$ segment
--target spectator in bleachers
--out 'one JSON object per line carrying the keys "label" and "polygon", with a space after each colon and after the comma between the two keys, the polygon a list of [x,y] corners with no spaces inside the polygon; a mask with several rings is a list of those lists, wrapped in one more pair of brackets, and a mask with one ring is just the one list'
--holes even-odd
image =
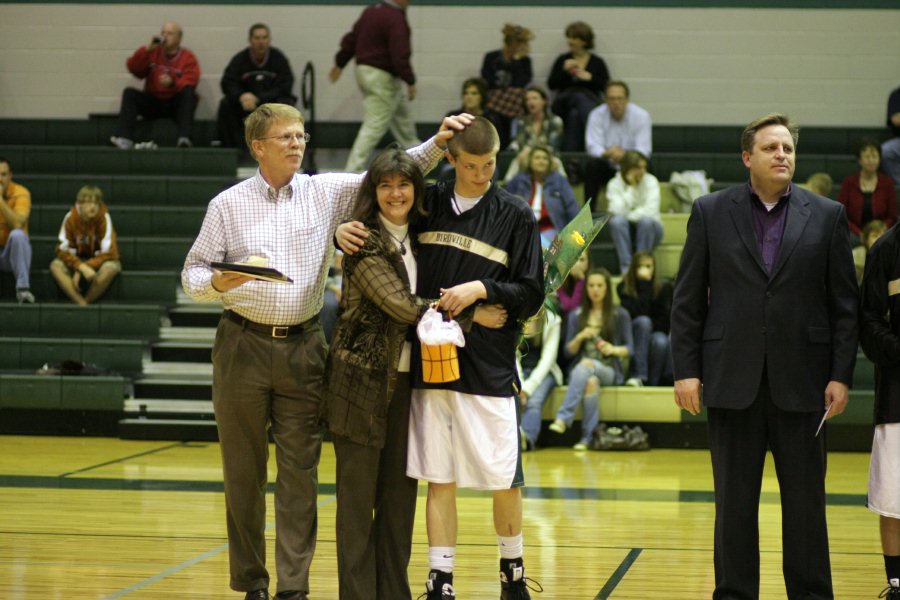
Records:
{"label": "spectator in bleachers", "polygon": [[863,279],[866,259],[869,250],[877,239],[886,232],[888,228],[882,220],[874,219],[865,225],[862,230],[860,237],[861,245],[857,246],[853,249],[853,257],[858,283],[861,284]]}
{"label": "spectator in bleachers", "polygon": [[363,120],[352,147],[345,166],[345,171],[360,172],[366,168],[370,155],[386,132],[390,131],[395,140],[404,148],[419,144],[415,126],[410,114],[408,103],[416,98],[416,78],[411,65],[411,33],[405,12],[411,0],[383,0],[366,8],[348,33],[341,39],[339,51],[335,54],[335,65],[328,75],[332,83],[336,82],[351,59],[356,61],[356,80],[363,97]]}
{"label": "spectator in bleachers", "polygon": [[576,21],[566,26],[565,35],[570,51],[560,55],[553,64],[548,80],[548,87],[555,92],[552,111],[563,119],[565,126],[564,151],[577,152],[584,151],[584,134],[589,113],[600,103],[610,75],[604,60],[590,51],[594,48],[594,33],[590,25],[582,21]]}
{"label": "spectator in bleachers", "polygon": [[582,303],[584,287],[584,279],[587,273],[590,269],[590,264],[589,249],[585,249],[571,269],[565,280],[557,291],[557,297],[564,317],[578,308]]}
{"label": "spectator in bleachers", "polygon": [[200,76],[200,67],[194,54],[188,49],[181,46],[183,29],[176,22],[166,22],[159,35],[153,36],[147,45],[139,47],[127,61],[127,68],[132,75],[145,81],[143,92],[129,86],[123,91],[116,135],[109,139],[113,145],[121,149],[134,148],[135,127],[139,114],[148,120],[163,117],[175,118],[178,130],[177,147],[190,147],[192,142],[190,137],[198,98],[195,92]]}
{"label": "spectator in bleachers", "polygon": [[620,273],[625,274],[630,266],[632,251],[651,251],[662,241],[663,231],[660,210],[660,186],[656,177],[647,171],[647,160],[639,151],[629,150],[624,153],[620,164],[621,168],[608,184],[606,193],[610,218],[608,223],[619,261]]}
{"label": "spectator in bleachers", "polygon": [[16,280],[16,298],[18,303],[35,303],[35,298],[30,289],[30,270],[32,250],[28,232],[28,221],[31,209],[31,196],[29,190],[20,184],[13,182],[11,164],[6,158],[0,157],[0,270],[13,273]]}
{"label": "spectator in bleachers", "polygon": [[465,80],[461,88],[461,107],[448,112],[445,116],[453,116],[465,113],[475,116],[483,116],[493,123],[497,127],[502,120],[500,116],[485,107],[485,101],[488,91],[486,81],[479,77],[474,77]]}
{"label": "spectator in bleachers", "polygon": [[814,193],[824,197],[830,198],[833,192],[833,179],[827,173],[821,172],[816,172],[809,176],[809,177],[805,183],[805,187]]}
{"label": "spectator in bleachers", "polygon": [[847,176],[842,183],[838,199],[846,208],[847,220],[852,234],[858,238],[863,227],[873,219],[880,219],[890,228],[897,220],[897,202],[895,186],[891,178],[878,170],[881,160],[881,147],[875,140],[862,139],[857,148],[857,160],[860,167],[859,171]]}
{"label": "spectator in bleachers", "polygon": [[860,303],[860,341],[864,354],[875,364],[875,382],[874,431],[868,481],[867,508],[879,515],[879,525],[885,572],[888,585],[878,597],[888,600],[897,600],[900,596],[900,497],[896,484],[900,476],[900,464],[896,461],[900,444],[900,352],[900,330],[896,316],[900,310],[900,297],[896,293],[896,278],[900,271],[898,237],[898,227],[894,226],[872,249],[861,290]]}
{"label": "spectator in bleachers", "polygon": [[540,230],[542,247],[548,248],[557,233],[577,215],[579,207],[573,191],[566,178],[555,169],[552,151],[547,146],[537,145],[531,149],[528,159],[528,169],[517,174],[506,186],[507,190],[525,200],[532,208]]}
{"label": "spectator in bleachers", "polygon": [[107,207],[103,201],[102,191],[99,187],[88,185],[82,187],[77,193],[75,205],[64,218],[59,232],[56,250],[57,257],[50,263],[50,271],[61,290],[77,305],[86,305],[92,303],[101,297],[121,270],[121,265],[117,243],[117,236]]}
{"label": "spectator in bleachers", "polygon": [[530,41],[534,39],[534,34],[530,29],[507,22],[502,29],[503,39],[503,48],[487,53],[484,57],[481,69],[481,77],[487,82],[488,92],[485,98],[485,106],[499,117],[494,123],[500,136],[501,150],[508,146],[510,139],[511,120],[523,114],[523,101],[526,87],[530,84],[533,76],[531,60],[529,56]]}
{"label": "spectator in bleachers", "polygon": [[537,145],[543,145],[549,147],[554,153],[555,170],[565,175],[561,162],[556,155],[560,150],[564,127],[562,119],[550,112],[547,92],[539,86],[529,86],[525,92],[524,105],[524,114],[512,123],[512,140],[507,149],[517,152],[517,156],[512,162],[504,177],[504,181],[510,181],[519,171],[524,169],[527,164],[527,160],[532,148]]}
{"label": "spectator in bleachers", "polygon": [[526,322],[522,339],[517,349],[517,367],[522,384],[519,397],[522,408],[521,425],[520,429],[523,439],[522,449],[527,451],[534,449],[541,429],[541,418],[543,405],[556,386],[563,384],[563,374],[557,362],[558,352],[560,343],[562,319],[552,311],[544,308]]}
{"label": "spectator in bleachers", "polygon": [[630,91],[627,84],[621,81],[610,81],[606,88],[606,103],[592,110],[588,118],[585,134],[586,151],[590,157],[584,169],[584,199],[596,199],[599,192],[619,171],[626,151],[633,150],[640,152],[644,156],[645,160],[649,160],[652,152],[652,119],[646,110],[630,101]]}
{"label": "spectator in bleachers", "polygon": [[297,98],[292,92],[294,77],[288,58],[278,49],[271,46],[271,32],[268,26],[262,23],[256,23],[249,28],[249,46],[233,56],[227,66],[221,80],[221,88],[224,95],[219,104],[217,119],[218,137],[224,147],[237,147],[247,150],[243,135],[243,121],[258,106],[265,103],[296,104]]}
{"label": "spectator in bleachers", "polygon": [[881,150],[883,157],[883,169],[892,179],[896,186],[900,186],[900,86],[889,95],[887,110],[887,124],[891,137],[881,145]]}
{"label": "spectator in bleachers", "polygon": [[582,406],[582,427],[581,440],[573,447],[579,451],[587,448],[599,419],[599,396],[601,387],[623,384],[625,378],[621,360],[632,356],[633,344],[631,319],[625,309],[613,303],[613,293],[610,274],[605,268],[594,268],[587,274],[584,299],[579,309],[567,318],[565,354],[576,361],[570,372],[566,395],[553,423],[549,426],[549,430],[562,434],[572,425],[578,405]]}
{"label": "spectator in bleachers", "polygon": [[647,251],[638,251],[634,255],[629,269],[617,287],[620,305],[628,311],[632,321],[634,352],[630,365],[631,376],[625,384],[634,386],[671,384],[672,376],[672,361],[669,334],[673,289],[670,283],[659,280],[656,273],[654,255]]}

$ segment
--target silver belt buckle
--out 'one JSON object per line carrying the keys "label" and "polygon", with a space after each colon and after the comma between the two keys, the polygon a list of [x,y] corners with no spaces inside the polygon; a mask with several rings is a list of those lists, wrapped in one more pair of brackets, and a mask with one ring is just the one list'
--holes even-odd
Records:
{"label": "silver belt buckle", "polygon": [[288,337],[289,328],[288,326],[272,326],[271,337],[280,339]]}

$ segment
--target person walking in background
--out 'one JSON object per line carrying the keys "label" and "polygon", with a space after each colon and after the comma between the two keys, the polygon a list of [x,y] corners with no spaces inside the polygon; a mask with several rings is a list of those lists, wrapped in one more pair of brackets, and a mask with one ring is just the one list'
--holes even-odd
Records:
{"label": "person walking in background", "polygon": [[134,131],[139,114],[149,119],[164,117],[175,118],[178,130],[177,147],[192,147],[191,131],[198,99],[195,92],[201,74],[200,67],[195,55],[188,49],[181,46],[183,32],[181,26],[174,22],[166,22],[159,35],[153,37],[148,45],[139,47],[127,61],[127,68],[132,75],[145,81],[143,92],[129,86],[123,91],[116,135],[110,138],[111,144],[121,149],[130,149],[134,147]]}
{"label": "person walking in background", "polygon": [[270,103],[294,105],[298,99],[293,94],[294,77],[288,58],[278,49],[271,46],[272,35],[269,27],[261,22],[250,26],[247,47],[233,56],[226,67],[220,84],[223,95],[218,107],[217,122],[218,137],[223,146],[240,148],[245,152],[249,152],[244,141],[243,120],[261,104]]}
{"label": "person walking in background", "polygon": [[0,270],[13,273],[16,280],[16,299],[19,304],[35,302],[35,298],[30,289],[30,272],[32,249],[28,232],[28,222],[31,210],[31,195],[28,189],[12,180],[13,173],[9,159],[0,156]]}
{"label": "person walking in background", "polygon": [[741,137],[742,160],[749,172],[749,182],[701,197],[693,205],[675,289],[671,319],[676,405],[696,416],[706,405],[716,504],[714,546],[715,598],[759,599],[759,499],[766,452],[771,448],[781,495],[784,579],[788,598],[833,599],[825,504],[826,435],[815,435],[824,415],[831,419],[845,411],[857,350],[857,287],[843,206],[792,184],[799,133],[786,116],[772,113],[748,123]]}
{"label": "person walking in background", "polygon": [[563,151],[582,152],[585,148],[584,136],[589,113],[602,101],[602,96],[610,77],[605,61],[591,51],[594,47],[594,33],[590,25],[582,21],[577,21],[568,25],[564,31],[569,51],[558,56],[553,65],[548,80],[548,87],[556,93],[552,106],[552,111],[563,119],[565,126]]}
{"label": "person walking in background", "polygon": [[404,148],[420,143],[410,114],[407,99],[412,102],[416,95],[416,79],[411,64],[411,32],[406,16],[410,0],[384,0],[365,9],[351,30],[342,39],[329,78],[333,84],[340,78],[343,69],[352,58],[356,61],[356,80],[363,97],[363,120],[347,159],[345,171],[362,172],[368,163],[370,155],[386,132],[390,131],[395,140]]}
{"label": "person walking in background", "polygon": [[60,289],[77,305],[88,305],[101,297],[121,270],[121,265],[117,243],[117,236],[100,187],[88,185],[81,188],[77,193],[75,205],[64,218],[58,236],[56,251],[57,257],[50,263],[50,271]]}
{"label": "person walking in background", "polygon": [[890,600],[900,600],[900,472],[897,458],[900,447],[900,303],[900,286],[900,226],[895,225],[872,246],[866,265],[862,284],[860,306],[860,343],[865,354],[875,365],[875,426],[870,463],[867,503],[869,509],[879,515],[880,531],[884,564],[888,586],[878,597]]}

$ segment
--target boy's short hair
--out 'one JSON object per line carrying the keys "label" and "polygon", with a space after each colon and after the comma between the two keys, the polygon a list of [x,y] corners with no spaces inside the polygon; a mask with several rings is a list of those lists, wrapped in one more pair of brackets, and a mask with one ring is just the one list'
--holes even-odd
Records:
{"label": "boy's short hair", "polygon": [[805,186],[811,191],[822,196],[829,197],[831,196],[833,188],[833,180],[830,175],[824,172],[815,172],[806,181]]}
{"label": "boy's short hair", "polygon": [[456,158],[462,152],[478,156],[489,154],[496,154],[500,148],[500,140],[497,130],[489,120],[481,116],[477,116],[470,125],[461,131],[457,131],[448,142],[447,148],[450,155]]}

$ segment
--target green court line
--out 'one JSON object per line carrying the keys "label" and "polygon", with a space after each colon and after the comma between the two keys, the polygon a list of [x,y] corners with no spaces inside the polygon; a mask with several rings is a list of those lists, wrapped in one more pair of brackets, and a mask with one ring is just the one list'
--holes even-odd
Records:
{"label": "green court line", "polygon": [[106,466],[123,462],[140,457],[154,454],[174,448],[185,446],[186,442],[179,442],[151,450],[123,457],[102,463],[100,463],[83,468],[61,474],[59,477],[66,477]]}
{"label": "green court line", "polygon": [[[173,492],[203,492],[224,493],[224,484],[220,481],[70,477],[15,475],[0,475],[0,488],[18,488],[144,491]],[[692,503],[714,503],[714,492],[709,490],[612,489],[608,488],[540,487],[522,487],[523,498],[531,500],[583,500]],[[866,494],[830,493],[825,495],[829,506],[866,506]],[[491,491],[460,489],[457,497],[490,497]],[[759,501],[763,504],[780,504],[780,494],[773,492],[763,492]],[[319,495],[335,494],[335,483],[319,483]],[[274,493],[274,483],[268,483],[268,493]],[[419,487],[419,494],[423,496],[426,492],[424,487]]]}
{"label": "green court line", "polygon": [[597,595],[594,600],[607,600],[633,564],[642,552],[642,548],[632,548],[616,570],[610,577]]}

